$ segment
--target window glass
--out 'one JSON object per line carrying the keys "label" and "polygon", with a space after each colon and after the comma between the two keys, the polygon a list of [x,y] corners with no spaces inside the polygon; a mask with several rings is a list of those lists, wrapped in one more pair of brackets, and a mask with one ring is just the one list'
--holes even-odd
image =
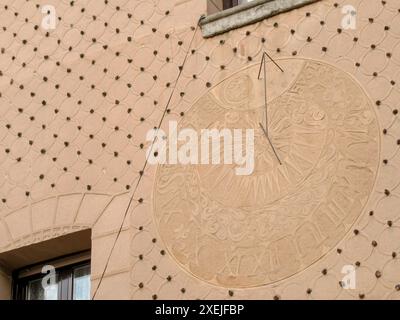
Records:
{"label": "window glass", "polygon": [[30,300],[58,300],[58,291],[59,293],[58,283],[52,284],[48,284],[45,279],[41,278],[34,280],[28,282],[27,299]]}
{"label": "window glass", "polygon": [[[18,274],[16,274],[14,289],[14,299],[29,300],[90,300],[91,294],[90,272],[91,270],[89,261],[86,261],[68,265],[65,265],[53,270],[53,273],[33,273],[24,277],[18,278]],[[44,270],[42,265],[37,265],[29,268]]]}
{"label": "window glass", "polygon": [[74,268],[73,275],[73,300],[90,300],[90,265],[85,265],[85,266]]}
{"label": "window glass", "polygon": [[244,4],[247,3],[254,1],[255,0],[238,0],[238,5]]}

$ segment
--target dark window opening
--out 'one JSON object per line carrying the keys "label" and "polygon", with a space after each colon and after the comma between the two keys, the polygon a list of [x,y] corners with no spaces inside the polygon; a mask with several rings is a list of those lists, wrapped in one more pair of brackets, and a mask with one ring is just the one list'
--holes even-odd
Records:
{"label": "dark window opening", "polygon": [[211,14],[219,12],[244,4],[251,2],[255,0],[208,0],[207,2],[208,10],[208,14]]}
{"label": "dark window opening", "polygon": [[45,262],[31,266],[15,271],[13,277],[14,281],[13,296],[14,300],[90,300],[90,252],[66,257],[55,260]]}
{"label": "dark window opening", "polygon": [[233,7],[238,5],[239,4],[239,0],[223,0],[223,10],[225,10]]}

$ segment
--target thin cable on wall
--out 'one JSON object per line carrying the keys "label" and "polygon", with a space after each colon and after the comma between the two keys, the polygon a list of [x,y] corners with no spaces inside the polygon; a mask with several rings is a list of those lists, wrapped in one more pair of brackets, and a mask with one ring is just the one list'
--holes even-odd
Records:
{"label": "thin cable on wall", "polygon": [[[148,163],[148,158],[147,156],[144,165],[140,173],[139,178],[134,188],[127,207],[124,214],[123,219],[120,226],[116,237],[113,243],[110,253],[107,258],[106,264],[104,268],[100,278],[93,295],[92,300],[94,300],[101,285],[103,279],[107,270],[111,257],[121,233],[127,216],[137,190],[143,176]],[[196,35],[199,28],[199,22],[204,17],[201,17],[198,22],[191,40],[183,62],[179,70],[178,75],[176,81],[163,112],[162,116],[156,129],[157,134],[163,122],[168,109],[180,78],[183,71],[194,40]],[[148,155],[151,155],[154,145],[157,139],[157,135],[156,133],[150,148]]]}

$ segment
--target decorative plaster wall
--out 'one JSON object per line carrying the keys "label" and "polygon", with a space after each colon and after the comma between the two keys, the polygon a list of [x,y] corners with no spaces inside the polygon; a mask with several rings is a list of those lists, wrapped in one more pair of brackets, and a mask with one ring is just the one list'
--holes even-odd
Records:
{"label": "decorative plaster wall", "polygon": [[[236,164],[204,165],[163,165],[158,170],[154,192],[154,211],[161,237],[174,257],[187,269],[201,279],[220,286],[241,288],[266,285],[289,277],[305,269],[328,253],[350,229],[363,210],[374,185],[379,161],[379,129],[372,103],[359,86],[347,75],[332,66],[315,61],[291,58],[276,61],[286,72],[269,73],[268,90],[271,101],[268,107],[269,134],[276,150],[276,157],[259,124],[265,122],[264,81],[258,80],[259,66],[255,65],[240,71],[217,85],[190,108],[180,123],[180,129],[192,127],[200,133],[203,128],[255,129],[255,169],[251,175],[236,176]],[[267,69],[274,68],[271,61]]]}
{"label": "decorative plaster wall", "polygon": [[[210,39],[204,39],[196,23],[206,9],[206,0],[113,0],[43,1],[5,0],[0,10],[0,170],[0,252],[83,228],[93,228],[92,287],[96,288],[111,251],[111,257],[96,298],[165,299],[294,299],[398,299],[400,295],[400,215],[399,174],[400,124],[397,111],[400,92],[400,5],[398,0],[325,0]],[[170,120],[185,121],[200,98],[217,89],[216,85],[239,71],[259,64],[264,50],[277,59],[294,58],[321,61],[333,66],[342,84],[352,78],[351,85],[362,87],[375,114],[380,136],[371,138],[381,141],[379,155],[374,145],[371,149],[371,160],[379,159],[379,168],[371,169],[376,175],[376,183],[363,210],[354,215],[355,223],[351,223],[315,263],[307,263],[295,274],[290,272],[276,282],[252,288],[237,288],[231,283],[209,283],[188,272],[170,255],[168,242],[157,224],[158,214],[154,207],[158,167],[146,164],[146,134],[149,129],[160,126],[166,130]],[[58,17],[57,28],[48,31],[41,29],[42,14],[39,7],[53,3]],[[345,290],[340,286],[342,266],[356,265],[358,287],[354,290]],[[342,6],[351,4],[357,11],[357,26],[355,30],[342,30]],[[122,225],[122,231],[113,250],[114,241]],[[346,94],[337,101],[347,103]],[[177,202],[183,196],[175,195]]]}

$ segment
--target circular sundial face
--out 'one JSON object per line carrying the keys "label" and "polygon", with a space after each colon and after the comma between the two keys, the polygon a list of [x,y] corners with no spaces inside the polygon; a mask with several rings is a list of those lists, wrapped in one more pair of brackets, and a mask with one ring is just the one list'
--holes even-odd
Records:
{"label": "circular sundial face", "polygon": [[375,182],[380,152],[379,128],[373,106],[363,90],[350,76],[335,67],[318,61],[303,59],[285,59],[278,62],[286,72],[282,73],[271,63],[267,63],[268,113],[269,135],[282,163],[278,162],[259,124],[265,124],[264,81],[257,79],[259,65],[254,65],[238,72],[220,83],[195,103],[179,124],[179,128],[192,128],[199,131],[206,128],[255,129],[255,171],[249,176],[236,176],[234,165],[159,165],[153,195],[154,214],[160,235],[171,254],[184,269],[203,280],[216,285],[228,287],[247,287],[265,285],[291,276],[303,270],[322,257],[342,239],[364,209]]}

